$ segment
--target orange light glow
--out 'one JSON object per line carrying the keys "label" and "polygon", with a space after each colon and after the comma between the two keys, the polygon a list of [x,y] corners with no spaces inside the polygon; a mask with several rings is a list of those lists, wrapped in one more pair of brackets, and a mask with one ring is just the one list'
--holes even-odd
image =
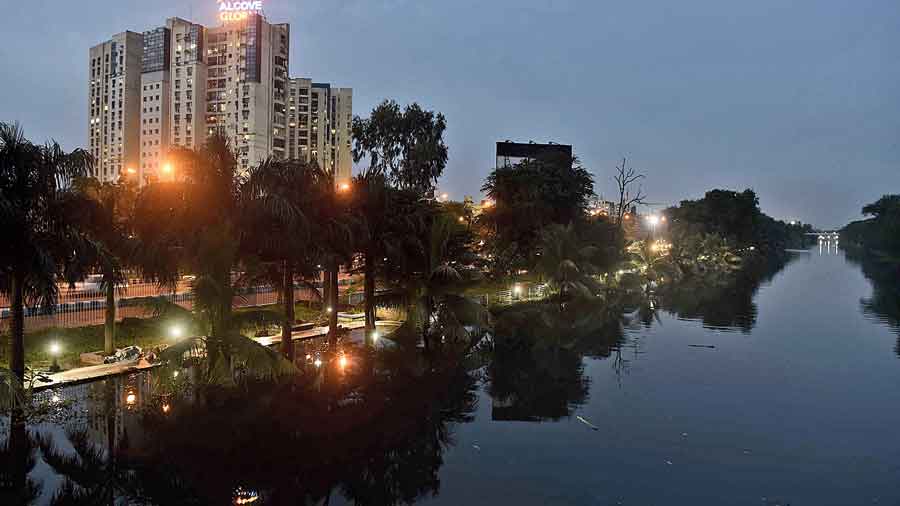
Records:
{"label": "orange light glow", "polygon": [[346,368],[348,364],[348,360],[346,356],[345,355],[341,355],[338,361],[338,364],[341,369],[345,369]]}
{"label": "orange light glow", "polygon": [[164,413],[168,413],[170,410],[171,409],[169,404],[167,403],[162,405],[162,412]]}
{"label": "orange light glow", "polygon": [[136,402],[136,395],[133,393],[128,393],[125,400],[127,405],[134,405]]}
{"label": "orange light glow", "polygon": [[337,189],[341,192],[346,192],[350,190],[350,184],[346,182],[341,182]]}
{"label": "orange light glow", "polygon": [[132,167],[130,167],[126,169],[126,172],[129,174],[135,174],[137,171]]}
{"label": "orange light glow", "polygon": [[168,164],[163,165],[162,169],[164,173],[172,173],[173,171],[173,167],[171,164],[167,163]]}

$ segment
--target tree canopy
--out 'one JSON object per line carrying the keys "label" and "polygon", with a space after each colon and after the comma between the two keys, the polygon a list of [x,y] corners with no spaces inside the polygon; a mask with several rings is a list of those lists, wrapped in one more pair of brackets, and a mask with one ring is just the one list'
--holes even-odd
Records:
{"label": "tree canopy", "polygon": [[412,190],[430,196],[447,163],[448,149],[442,138],[447,125],[443,114],[423,109],[417,102],[402,108],[392,100],[385,100],[371,112],[369,118],[354,117],[352,129],[354,142],[353,153],[355,163],[365,158],[369,159],[369,171],[385,175],[391,184],[401,189]]}

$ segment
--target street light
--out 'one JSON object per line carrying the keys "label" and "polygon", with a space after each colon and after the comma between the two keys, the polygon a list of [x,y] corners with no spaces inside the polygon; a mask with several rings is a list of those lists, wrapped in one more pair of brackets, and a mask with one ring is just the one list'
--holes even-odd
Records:
{"label": "street light", "polygon": [[171,174],[173,171],[174,170],[172,165],[169,163],[165,163],[162,168],[163,172],[167,174]]}
{"label": "street light", "polygon": [[174,325],[170,327],[169,332],[170,336],[175,339],[182,337],[184,332],[183,328],[179,325]]}
{"label": "street light", "polygon": [[350,184],[346,182],[343,182],[339,184],[338,188],[339,192],[348,192],[350,189]]}
{"label": "street light", "polygon": [[445,202],[449,200],[449,196],[447,193],[443,193],[442,195],[441,193],[440,200],[444,202]]}
{"label": "street light", "polygon": [[51,372],[57,372],[61,370],[58,361],[58,357],[61,351],[61,346],[56,342],[50,344],[49,351],[52,357],[52,363],[50,369]]}

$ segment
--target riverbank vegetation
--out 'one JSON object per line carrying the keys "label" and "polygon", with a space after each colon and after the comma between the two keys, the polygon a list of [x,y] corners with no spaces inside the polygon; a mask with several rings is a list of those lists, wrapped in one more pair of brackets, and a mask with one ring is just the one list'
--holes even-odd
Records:
{"label": "riverbank vegetation", "polygon": [[878,200],[861,208],[863,213],[869,218],[851,223],[841,229],[841,242],[845,248],[857,249],[887,262],[900,265],[900,195],[886,195]]}
{"label": "riverbank vegetation", "polygon": [[[392,339],[408,347],[422,346],[427,355],[439,354],[443,348],[466,352],[476,349],[494,322],[487,310],[470,296],[502,288],[529,281],[545,303],[566,314],[599,305],[612,315],[628,307],[657,304],[652,299],[678,283],[722,285],[751,262],[782,256],[784,248],[802,246],[809,225],[784,224],[761,213],[755,193],[718,190],[655,214],[637,212],[646,195],[638,186],[644,177],[623,163],[615,180],[621,208],[599,209],[594,177],[576,158],[540,158],[494,169],[483,184],[487,199],[480,206],[469,200],[454,202],[434,194],[446,164],[445,117],[414,104],[404,108],[388,100],[354,123],[354,159],[369,166],[351,180],[339,180],[313,163],[270,159],[242,172],[225,138],[213,137],[198,151],[176,150],[171,155],[176,177],[138,187],[124,174],[116,184],[91,181],[92,159],[80,151],[67,154],[57,147],[42,149],[27,141],[17,127],[5,126],[0,159],[9,183],[2,191],[12,210],[22,206],[25,198],[47,203],[27,213],[3,215],[42,262],[25,266],[13,247],[3,250],[3,289],[14,305],[8,356],[13,376],[22,377],[23,356],[36,366],[46,363],[46,335],[67,341],[66,354],[96,349],[98,328],[78,331],[50,331],[25,339],[20,310],[26,305],[52,310],[60,282],[73,283],[89,273],[100,273],[107,298],[112,300],[126,270],[170,288],[189,273],[194,307],[186,312],[164,298],[146,301],[157,319],[143,324],[117,320],[114,303],[109,304],[102,345],[106,352],[122,344],[163,342],[154,321],[169,322],[181,310],[202,339],[208,380],[242,361],[241,353],[265,358],[264,377],[298,362],[292,340],[282,340],[279,353],[257,349],[247,338],[253,325],[269,333],[278,325],[286,335],[300,319],[293,296],[294,286],[322,287],[320,306],[326,309],[330,345],[336,346],[344,334],[338,326],[338,272],[362,276],[367,341],[375,340],[375,307],[391,308],[406,319]],[[263,282],[280,293],[278,308],[235,310],[232,302],[245,286]],[[170,347],[168,358],[192,352],[195,342]],[[75,201],[91,210],[87,215],[61,212]],[[52,223],[45,235],[35,235],[40,223]]]}

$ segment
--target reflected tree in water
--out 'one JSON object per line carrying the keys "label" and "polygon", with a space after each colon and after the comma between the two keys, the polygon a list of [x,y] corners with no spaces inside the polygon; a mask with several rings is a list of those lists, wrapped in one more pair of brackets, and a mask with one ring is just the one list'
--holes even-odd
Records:
{"label": "reflected tree in water", "polygon": [[453,442],[452,424],[470,421],[476,404],[476,378],[461,368],[422,368],[416,357],[406,357],[407,367],[383,368],[385,364],[399,362],[403,357],[364,355],[364,349],[348,350],[349,362],[339,368],[336,362],[326,362],[312,375],[278,383],[249,381],[242,388],[204,387],[208,392],[191,402],[173,402],[169,411],[151,410],[145,414],[143,443],[131,450],[130,469],[139,469],[126,492],[129,497],[144,498],[148,504],[231,504],[237,492],[259,496],[261,504],[322,504],[340,495],[358,504],[407,504],[439,492],[438,472],[443,463],[443,453]]}
{"label": "reflected tree in water", "polygon": [[863,314],[883,322],[899,336],[894,350],[900,357],[900,265],[874,255],[867,255],[864,251],[854,248],[846,251],[847,259],[861,267],[864,275],[873,285],[871,296],[860,300],[860,308]]}
{"label": "reflected tree in water", "polygon": [[568,304],[563,311],[556,302],[521,304],[498,311],[494,334],[494,347],[491,362],[487,370],[489,383],[488,390],[494,402],[493,416],[497,419],[510,419],[534,421],[559,419],[570,415],[572,410],[586,401],[589,390],[589,381],[584,375],[583,356],[607,357],[623,343],[623,312],[608,305],[583,301]]}
{"label": "reflected tree in water", "polygon": [[677,284],[665,287],[659,294],[659,304],[662,309],[682,319],[701,320],[706,328],[723,329],[738,329],[744,333],[750,333],[756,324],[758,311],[755,301],[756,295],[761,286],[767,283],[791,261],[790,256],[787,260],[776,258],[760,261],[743,269],[718,283],[712,283],[706,278],[689,279]]}

